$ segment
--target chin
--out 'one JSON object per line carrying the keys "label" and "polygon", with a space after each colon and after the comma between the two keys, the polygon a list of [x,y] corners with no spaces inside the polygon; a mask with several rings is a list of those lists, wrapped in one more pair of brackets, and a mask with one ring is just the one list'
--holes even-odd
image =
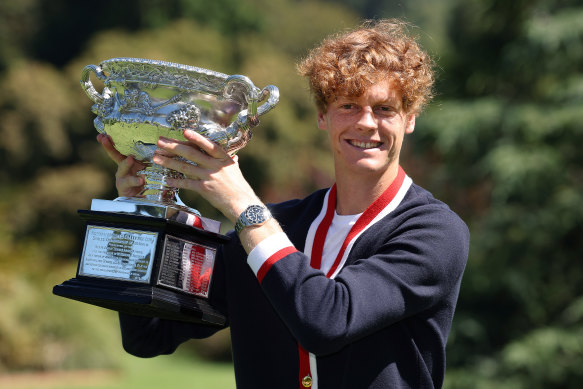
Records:
{"label": "chin", "polygon": [[362,174],[381,174],[385,172],[388,168],[389,166],[382,164],[373,164],[369,162],[362,163],[362,161],[356,163],[352,165],[352,170],[353,170]]}

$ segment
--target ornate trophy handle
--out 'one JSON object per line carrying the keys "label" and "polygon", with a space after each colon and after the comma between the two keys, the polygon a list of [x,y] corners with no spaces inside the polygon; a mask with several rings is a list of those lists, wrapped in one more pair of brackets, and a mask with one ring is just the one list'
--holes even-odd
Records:
{"label": "ornate trophy handle", "polygon": [[94,65],[86,65],[82,71],[81,78],[81,85],[83,89],[87,95],[91,100],[97,104],[101,104],[105,100],[104,96],[98,93],[94,87],[89,77],[91,72],[95,73],[98,78],[102,80],[106,80],[106,77],[101,68],[101,67]]}
{"label": "ornate trophy handle", "polygon": [[[225,83],[224,93],[224,97],[228,98],[236,93],[241,93],[234,88],[238,85],[243,87],[245,94],[245,98],[248,104],[247,109],[240,112],[236,121],[231,124],[226,130],[229,139],[236,139],[241,138],[241,131],[243,134],[259,124],[259,117],[272,109],[279,102],[279,91],[277,87],[273,85],[267,85],[264,89],[260,90],[255,86],[248,77],[240,75],[234,75],[228,77]],[[263,101],[268,97],[266,102],[258,106],[259,102]]]}
{"label": "ornate trophy handle", "polygon": [[268,100],[257,108],[257,116],[261,116],[268,112],[275,107],[279,100],[279,90],[276,86],[272,85],[267,85],[261,92],[261,96],[259,101],[263,101],[268,94]]}

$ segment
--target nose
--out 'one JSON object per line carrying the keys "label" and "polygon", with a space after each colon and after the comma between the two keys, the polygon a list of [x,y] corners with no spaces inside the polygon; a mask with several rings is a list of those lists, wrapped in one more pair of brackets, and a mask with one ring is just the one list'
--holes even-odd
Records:
{"label": "nose", "polygon": [[362,107],[357,123],[358,128],[364,130],[375,130],[377,127],[377,120],[371,107]]}

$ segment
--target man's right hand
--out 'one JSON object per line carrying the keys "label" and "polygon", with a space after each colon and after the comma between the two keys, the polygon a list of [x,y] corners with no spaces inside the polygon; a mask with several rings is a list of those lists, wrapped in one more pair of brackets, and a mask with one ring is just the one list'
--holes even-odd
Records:
{"label": "man's right hand", "polygon": [[136,175],[139,171],[145,168],[145,165],[140,162],[135,160],[133,156],[125,156],[115,149],[113,141],[110,136],[103,134],[99,134],[97,137],[98,142],[101,144],[107,153],[107,155],[119,166],[115,175],[116,181],[116,188],[120,197],[125,197],[138,196],[142,191],[145,184],[145,180],[143,176]]}

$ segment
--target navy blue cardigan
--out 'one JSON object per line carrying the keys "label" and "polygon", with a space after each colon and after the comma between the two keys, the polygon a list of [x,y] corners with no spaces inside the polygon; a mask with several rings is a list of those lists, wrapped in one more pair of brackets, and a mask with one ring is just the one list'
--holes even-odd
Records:
{"label": "navy blue cardigan", "polygon": [[[298,388],[298,342],[307,350],[317,356],[318,389],[391,388],[441,388],[445,370],[445,349],[469,249],[469,232],[463,221],[443,203],[437,200],[427,191],[413,183],[397,208],[358,237],[343,268],[334,279],[329,279],[321,272],[310,267],[308,258],[302,254],[308,228],[320,211],[326,191],[321,190],[302,200],[294,200],[272,206],[272,212],[298,250],[275,263],[259,283],[246,261],[247,256],[233,233],[232,242],[221,249],[217,259],[210,296],[211,302],[228,313],[237,388]],[[185,340],[210,336],[216,329],[178,322],[119,314],[125,351],[137,356],[146,357],[171,353]]]}

